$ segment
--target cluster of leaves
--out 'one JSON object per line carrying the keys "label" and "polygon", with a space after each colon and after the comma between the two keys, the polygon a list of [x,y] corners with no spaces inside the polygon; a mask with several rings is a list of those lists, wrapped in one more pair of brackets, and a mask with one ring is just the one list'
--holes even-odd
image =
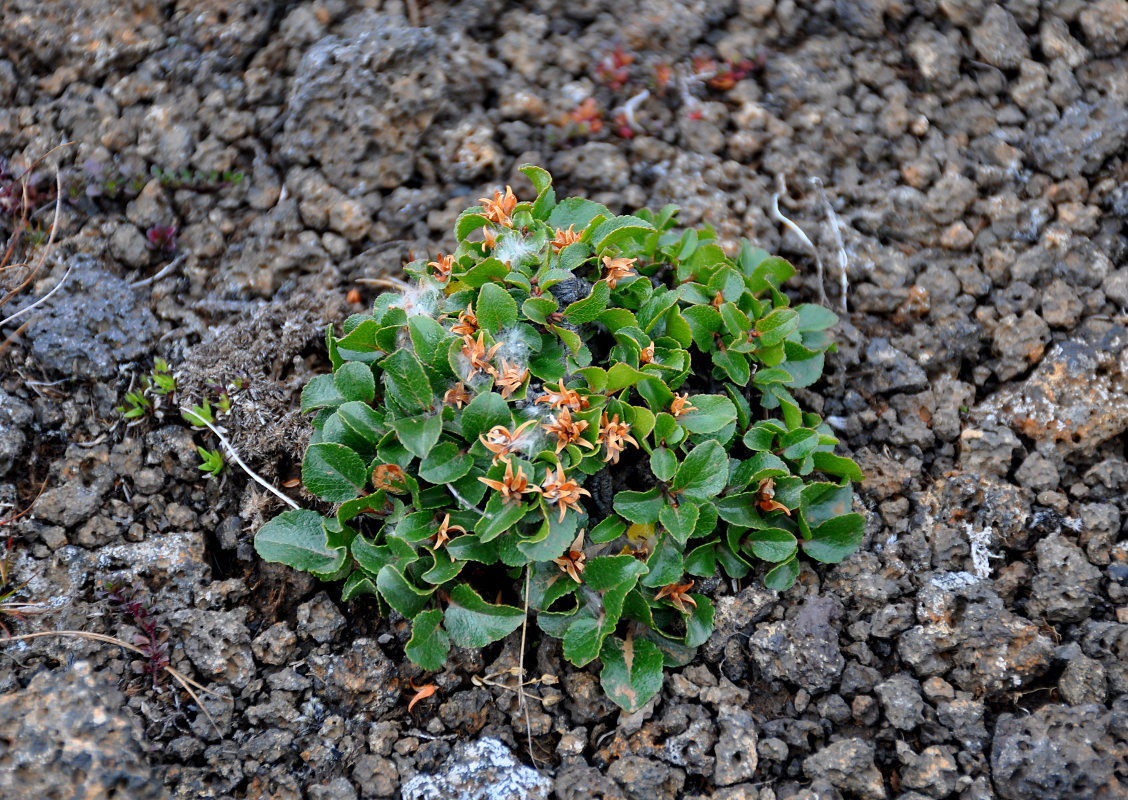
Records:
{"label": "cluster of leaves", "polygon": [[500,192],[458,217],[455,253],[409,264],[404,292],[381,294],[370,313],[354,315],[326,337],[333,373],[316,376],[302,392],[302,411],[313,414],[314,433],[303,462],[303,485],[335,509],[330,515],[303,508],[283,513],[257,531],[255,547],[263,558],[344,582],[344,599],[368,593],[413,622],[407,655],[425,670],[441,669],[451,645],[481,648],[521,627],[526,603],[544,634],[563,639],[564,656],[579,667],[600,659],[604,689],[623,709],[637,709],[660,689],[664,665],[684,665],[712,632],[714,609],[709,597],[691,591],[695,577],[747,577],[759,559],[768,562],[763,579],[770,588],[787,589],[799,574],[799,553],[821,562],[838,562],[861,542],[864,518],[850,512],[857,465],[832,453],[837,440],[816,415],[802,412],[792,392],[819,379],[836,316],[818,305],[791,306],[779,286],[795,272],[790,264],[746,243],[734,260],[717,244],[711,229],[676,231],[674,207],[622,217],[585,198],[556,199],[548,172],[524,167],[538,194],[530,203]]}
{"label": "cluster of leaves", "polygon": [[83,197],[91,199],[102,198],[110,200],[129,200],[138,196],[151,178],[156,178],[161,185],[173,190],[182,189],[203,192],[213,192],[239,183],[245,178],[242,172],[230,170],[207,172],[185,168],[178,171],[166,169],[158,165],[151,166],[148,174],[129,169],[115,162],[105,162],[89,159],[83,164],[81,173],[73,172],[66,177],[66,193],[72,201]]}
{"label": "cluster of leaves", "polygon": [[138,598],[135,588],[122,582],[105,581],[96,594],[98,598],[108,600],[118,612],[139,629],[130,642],[141,651],[141,658],[133,661],[131,667],[135,674],[146,674],[151,676],[153,688],[159,691],[161,678],[169,664],[168,629],[158,625],[147,603]]}
{"label": "cluster of leaves", "polygon": [[141,387],[136,391],[127,392],[124,405],[117,407],[116,410],[123,415],[125,419],[132,421],[137,420],[155,412],[159,409],[163,398],[174,395],[177,387],[169,365],[164,359],[157,357],[154,361],[154,366],[148,375],[141,376]]}

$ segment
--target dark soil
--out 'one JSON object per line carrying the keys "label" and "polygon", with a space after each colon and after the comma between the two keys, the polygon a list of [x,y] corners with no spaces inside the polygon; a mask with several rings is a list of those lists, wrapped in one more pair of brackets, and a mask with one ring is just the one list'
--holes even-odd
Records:
{"label": "dark soil", "polygon": [[[0,648],[0,797],[267,798],[495,797],[936,800],[1111,800],[1128,796],[1128,315],[1128,2],[1124,0],[639,0],[298,3],[9,0],[0,21],[0,232],[12,233],[14,176],[61,141],[74,142],[37,166],[30,227],[51,225],[54,168],[63,170],[64,196],[56,242],[36,280],[0,309],[2,319],[68,280],[44,305],[2,329],[14,338],[0,357],[0,512],[12,537],[9,582],[33,613],[0,615],[11,633],[77,629],[132,641],[152,619],[166,632],[169,663],[215,693],[190,695],[166,675],[156,688],[135,654],[89,639],[40,637]],[[792,591],[770,592],[757,580],[709,583],[718,607],[716,634],[643,711],[626,717],[602,696],[596,673],[567,666],[557,642],[532,640],[525,661],[539,681],[526,713],[511,687],[519,640],[455,655],[445,672],[425,677],[403,657],[409,626],[304,575],[258,561],[250,539],[281,503],[235,469],[204,481],[195,447],[219,445],[182,424],[176,406],[239,380],[224,428],[250,465],[303,504],[314,501],[292,485],[309,431],[297,398],[307,378],[325,370],[324,326],[364,307],[409,257],[451,249],[456,213],[495,188],[533,191],[517,168],[530,161],[550,169],[561,195],[584,194],[618,211],[676,203],[686,224],[712,224],[730,249],[743,235],[801,268],[788,291],[816,303],[822,293],[813,251],[773,215],[773,201],[814,243],[832,305],[847,304],[825,378],[802,401],[830,421],[867,476],[857,500],[868,521],[863,549],[838,567],[806,566]],[[172,364],[182,392],[134,425],[114,410],[160,357]],[[148,615],[98,592],[107,579],[127,585]],[[414,681],[437,689],[409,710]],[[26,237],[12,262],[40,258]],[[0,274],[6,288],[21,280],[15,267]]]}

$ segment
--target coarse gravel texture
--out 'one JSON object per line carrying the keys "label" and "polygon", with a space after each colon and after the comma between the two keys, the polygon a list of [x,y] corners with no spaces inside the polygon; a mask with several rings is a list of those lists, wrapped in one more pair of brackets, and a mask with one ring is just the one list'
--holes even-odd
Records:
{"label": "coarse gravel texture", "polygon": [[[14,175],[64,140],[74,142],[37,166],[37,189],[50,198],[57,164],[65,182],[55,246],[32,285],[0,308],[0,318],[45,294],[70,270],[67,283],[31,315],[3,328],[15,337],[0,356],[0,513],[12,538],[10,580],[35,613],[0,618],[13,633],[75,629],[145,643],[156,629],[172,666],[208,689],[190,694],[166,675],[155,683],[139,655],[91,639],[44,637],[0,648],[0,796],[71,798],[587,798],[757,800],[1111,800],[1128,796],[1128,226],[1128,3],[1123,0],[621,0],[287,2],[11,0],[0,19],[0,155]],[[224,427],[248,463],[300,502],[312,501],[293,485],[309,430],[297,407],[304,381],[327,368],[324,327],[363,307],[410,256],[450,250],[456,213],[496,187],[532,192],[517,167],[532,162],[550,169],[561,194],[586,194],[618,211],[675,202],[687,224],[712,224],[728,248],[745,235],[801,268],[789,292],[817,302],[815,258],[772,214],[773,196],[818,248],[832,305],[847,301],[825,377],[802,400],[832,422],[867,476],[857,495],[868,522],[862,550],[839,566],[807,565],[788,593],[716,580],[717,631],[690,666],[668,672],[664,690],[640,712],[625,716],[603,697],[596,672],[567,665],[556,642],[529,648],[527,665],[542,681],[525,713],[504,677],[519,661],[517,637],[481,651],[456,651],[444,672],[425,676],[404,657],[408,626],[365,599],[342,604],[339,587],[257,560],[250,537],[281,505],[237,470],[204,481],[195,447],[219,445],[181,422],[177,407],[210,386],[239,385]],[[114,411],[160,356],[170,363],[183,390],[134,425]],[[738,66],[730,81],[700,79],[711,62]],[[43,199],[31,221],[47,227],[54,204]],[[437,690],[408,710],[421,682]],[[106,580],[130,594],[106,596]]]}

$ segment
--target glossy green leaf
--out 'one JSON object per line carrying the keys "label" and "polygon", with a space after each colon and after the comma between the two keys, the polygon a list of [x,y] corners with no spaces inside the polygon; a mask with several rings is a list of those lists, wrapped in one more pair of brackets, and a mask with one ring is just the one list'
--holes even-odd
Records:
{"label": "glossy green leaf", "polygon": [[450,639],[442,627],[443,611],[436,609],[431,609],[417,614],[412,623],[412,636],[405,649],[406,654],[412,662],[423,669],[430,671],[439,671],[445,663],[450,649]]}
{"label": "glossy green leaf", "polygon": [[450,603],[445,611],[444,624],[452,642],[459,647],[481,648],[501,639],[520,627],[525,618],[523,610],[506,605],[496,605],[488,603],[466,584],[459,584],[450,589]]}
{"label": "glossy green leaf", "polygon": [[295,569],[323,574],[331,573],[340,568],[344,562],[347,552],[345,547],[330,545],[323,518],[313,510],[295,509],[280,514],[265,524],[257,531],[254,541],[255,550],[265,561],[285,564]]}
{"label": "glossy green leaf", "polygon": [[486,283],[481,289],[475,309],[476,315],[481,329],[495,334],[516,324],[518,317],[518,309],[516,301],[506,290],[496,283]]}
{"label": "glossy green leaf", "polygon": [[432,484],[444,484],[453,482],[468,474],[473,466],[473,458],[468,454],[460,451],[457,445],[452,442],[446,441],[439,443],[426,454],[419,467],[419,476]]}
{"label": "glossy green leaf", "polygon": [[600,655],[603,666],[601,673],[601,684],[609,697],[628,713],[636,712],[660,691],[663,681],[663,656],[656,645],[644,639],[636,638],[623,641],[615,637],[609,637],[604,640]]}
{"label": "glossy green leaf", "polygon": [[595,320],[606,309],[610,294],[610,288],[605,280],[601,280],[594,284],[588,297],[574,302],[567,306],[564,311],[565,318],[572,324],[577,325],[589,323]]}
{"label": "glossy green leaf", "polygon": [[689,396],[690,405],[697,407],[679,416],[677,421],[692,434],[707,434],[717,432],[736,420],[737,415],[735,406],[729,398],[720,395],[703,394]]}
{"label": "glossy green leaf", "polygon": [[828,520],[811,531],[811,538],[802,543],[804,551],[809,557],[824,563],[839,563],[857,550],[864,536],[865,518],[862,514],[853,513]]}
{"label": "glossy green leaf", "polygon": [[645,492],[623,491],[616,493],[613,502],[614,510],[629,521],[641,524],[653,524],[658,522],[660,510],[664,504],[658,489],[652,489]]}
{"label": "glossy green leaf", "polygon": [[308,446],[303,462],[302,473],[302,482],[309,491],[320,498],[329,502],[341,502],[352,499],[361,493],[367,481],[367,466],[355,451],[343,445],[335,443],[319,443]]}
{"label": "glossy green leaf", "polygon": [[400,349],[380,362],[380,366],[385,370],[384,374],[389,397],[408,413],[418,413],[429,410],[434,400],[433,391],[425,370],[417,357],[409,351]]}
{"label": "glossy green leaf", "polygon": [[425,458],[436,445],[442,431],[442,418],[437,415],[400,418],[393,423],[393,427],[401,443],[416,457]]}
{"label": "glossy green leaf", "polygon": [[377,587],[381,596],[389,605],[405,617],[412,620],[428,603],[433,593],[432,589],[422,590],[416,587],[393,565],[389,564],[381,568],[377,576]]}
{"label": "glossy green leaf", "polygon": [[724,449],[715,441],[709,440],[700,444],[691,451],[679,467],[671,486],[672,490],[692,500],[701,501],[708,500],[720,493],[724,489],[728,475],[728,461]]}

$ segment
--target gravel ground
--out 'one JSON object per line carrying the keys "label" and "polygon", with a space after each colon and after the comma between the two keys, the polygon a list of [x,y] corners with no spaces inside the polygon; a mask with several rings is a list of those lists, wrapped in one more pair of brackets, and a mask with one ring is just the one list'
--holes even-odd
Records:
{"label": "gravel ground", "polygon": [[[65,179],[58,238],[38,280],[2,310],[9,313],[69,277],[0,357],[0,514],[33,509],[11,524],[10,580],[40,613],[0,619],[14,633],[70,628],[149,643],[211,694],[135,671],[134,655],[95,640],[40,638],[0,650],[0,797],[82,798],[714,798],[718,800],[1111,800],[1128,796],[1128,461],[1128,161],[1128,3],[1124,0],[613,0],[289,2],[226,0],[8,0],[0,24],[0,185],[64,140],[74,142],[36,168],[49,194],[56,163]],[[307,429],[296,396],[309,376],[327,370],[321,331],[376,294],[370,280],[394,273],[408,256],[449,249],[456,212],[499,185],[532,192],[516,168],[530,161],[552,170],[560,192],[587,194],[617,210],[677,203],[687,224],[711,223],[728,246],[747,236],[802,268],[792,293],[816,301],[821,293],[812,250],[772,217],[773,195],[817,247],[831,304],[848,303],[826,377],[803,400],[831,420],[867,476],[858,497],[868,522],[862,551],[836,567],[808,566],[788,593],[717,582],[717,631],[691,666],[669,672],[663,692],[630,717],[604,700],[593,672],[569,667],[555,645],[537,649],[533,673],[555,676],[525,717],[501,674],[518,662],[517,642],[455,654],[430,697],[408,709],[420,673],[402,656],[408,628],[363,599],[341,604],[339,587],[257,561],[249,539],[279,505],[240,474],[202,481],[195,447],[216,442],[181,425],[171,402],[130,427],[114,409],[159,356],[174,366],[183,395],[240,379],[227,429],[248,462],[278,484],[296,477]],[[33,211],[33,224],[50,225],[51,201]]]}

